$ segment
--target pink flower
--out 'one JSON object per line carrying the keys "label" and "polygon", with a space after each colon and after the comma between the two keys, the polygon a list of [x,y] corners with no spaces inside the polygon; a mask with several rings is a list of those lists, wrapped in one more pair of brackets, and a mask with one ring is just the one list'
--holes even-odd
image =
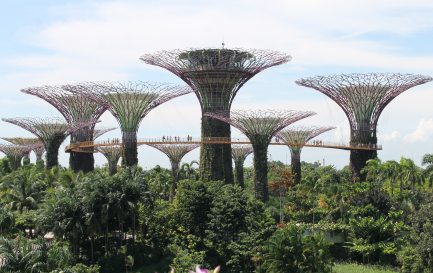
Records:
{"label": "pink flower", "polygon": [[190,271],[190,273],[215,273],[219,273],[220,269],[220,266],[217,266],[212,272],[207,269],[203,268],[201,268],[197,265],[195,269],[195,272],[194,271]]}

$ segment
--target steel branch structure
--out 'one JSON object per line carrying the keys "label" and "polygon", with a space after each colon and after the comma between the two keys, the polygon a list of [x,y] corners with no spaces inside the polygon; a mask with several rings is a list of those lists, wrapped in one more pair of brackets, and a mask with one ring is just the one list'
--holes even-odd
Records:
{"label": "steel branch structure", "polygon": [[98,138],[104,134],[106,133],[114,130],[118,128],[112,127],[108,127],[106,128],[95,128],[93,132],[93,140],[97,139]]}
{"label": "steel branch structure", "polygon": [[77,87],[74,91],[108,108],[108,109],[117,120],[120,126],[122,132],[123,152],[122,157],[123,161],[126,166],[132,166],[138,164],[137,151],[137,131],[142,120],[151,110],[163,103],[173,98],[193,92],[188,86],[184,86],[167,84],[154,84],[138,81],[140,82],[106,83],[91,83],[81,85],[81,89]]}
{"label": "steel branch structure", "polygon": [[291,168],[295,183],[299,183],[301,179],[301,165],[300,156],[302,149],[307,142],[319,135],[323,133],[336,128],[337,127],[307,127],[298,127],[285,129],[281,131],[277,134],[278,138],[282,139],[283,142],[287,144],[290,150],[291,154]]}
{"label": "steel branch structure", "polygon": [[[412,87],[431,81],[431,77],[409,74],[387,73],[377,73],[355,74],[346,74],[326,76],[319,76],[297,80],[296,83],[300,85],[312,88],[326,95],[337,103],[344,111],[349,121],[351,129],[351,143],[356,144],[377,144],[377,139],[376,130],[379,117],[385,107],[396,97]],[[376,151],[367,152],[363,151],[351,151],[350,159],[350,163],[355,181],[361,178],[361,170],[365,165],[367,160],[374,158],[378,155]]]}
{"label": "steel branch structure", "polygon": [[58,165],[58,151],[61,144],[69,134],[86,127],[94,126],[95,121],[80,122],[72,123],[67,123],[60,118],[4,118],[3,121],[11,123],[21,127],[37,136],[44,144],[47,155],[46,167],[49,169],[57,165]]}
{"label": "steel branch structure", "polygon": [[117,173],[117,165],[119,160],[122,155],[122,147],[120,146],[106,146],[104,147],[97,147],[97,149],[96,150],[105,156],[108,162],[108,165],[109,175],[113,175]]}
{"label": "steel branch structure", "polygon": [[253,148],[251,145],[243,144],[233,144],[231,145],[232,151],[232,157],[234,161],[235,165],[235,173],[236,183],[243,188],[244,188],[244,163],[249,154],[253,153]]}
{"label": "steel branch structure", "polygon": [[38,159],[39,161],[38,156],[36,151],[40,148],[39,147],[43,146],[43,144],[40,140],[39,138],[32,138],[12,137],[3,137],[0,139],[2,139],[16,145],[24,145],[24,146],[28,145],[32,145],[33,149],[29,150],[26,154],[25,152],[24,157],[23,155],[24,160],[29,160],[29,155],[32,150],[34,151],[37,156],[37,161]]}
{"label": "steel branch structure", "polygon": [[265,202],[268,200],[268,194],[267,175],[268,171],[267,162],[267,155],[268,147],[274,135],[287,126],[297,121],[315,114],[314,112],[304,111],[294,111],[288,110],[284,111],[268,110],[263,111],[257,110],[253,110],[249,111],[232,111],[230,114],[227,112],[205,113],[206,116],[218,119],[231,125],[237,128],[248,137],[253,147],[254,155],[254,162],[255,176],[254,180],[255,184],[255,193],[257,198]]}
{"label": "steel branch structure", "polygon": [[[49,103],[59,111],[64,117],[68,123],[85,122],[92,120],[98,120],[102,114],[106,111],[107,106],[95,102],[81,95],[74,94],[72,91],[78,88],[82,89],[84,86],[70,85],[65,85],[61,86],[52,86],[32,87],[21,90],[22,92],[39,97]],[[94,162],[93,153],[80,153],[70,152],[70,166],[72,170],[77,171],[88,172],[94,170]],[[91,123],[89,127],[84,127],[71,133],[71,143],[83,141],[92,141],[94,128],[95,123]]]}
{"label": "steel branch structure", "polygon": [[4,153],[6,155],[9,160],[10,164],[12,170],[15,170],[21,166],[21,161],[25,155],[29,153],[33,148],[33,146],[31,145],[25,145],[5,144],[0,144],[0,151]]}
{"label": "steel branch structure", "polygon": [[[202,126],[201,133],[202,137],[225,137],[230,138],[230,125],[220,121],[211,119],[203,114],[208,112],[213,113],[219,111],[230,111],[232,103],[238,90],[253,76],[267,68],[285,63],[292,59],[289,55],[273,51],[215,48],[195,49],[163,51],[152,54],[146,54],[139,58],[146,63],[164,68],[181,78],[193,89],[200,103],[202,111]],[[203,180],[224,180],[228,183],[233,182],[233,177],[230,145],[208,145],[204,144],[201,148],[200,155],[200,175]]]}
{"label": "steel branch structure", "polygon": [[171,164],[171,168],[173,179],[172,189],[170,195],[172,199],[175,193],[176,187],[179,180],[179,174],[180,164],[182,159],[186,154],[200,146],[199,144],[147,144],[150,146],[164,153],[169,159]]}

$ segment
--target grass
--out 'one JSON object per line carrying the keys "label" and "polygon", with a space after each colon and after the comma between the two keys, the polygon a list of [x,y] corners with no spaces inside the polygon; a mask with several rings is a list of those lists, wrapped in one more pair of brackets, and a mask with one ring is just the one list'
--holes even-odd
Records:
{"label": "grass", "polygon": [[333,273],[398,273],[398,271],[393,270],[393,269],[375,266],[365,265],[361,265],[353,263],[345,263],[341,264],[336,264],[333,269]]}

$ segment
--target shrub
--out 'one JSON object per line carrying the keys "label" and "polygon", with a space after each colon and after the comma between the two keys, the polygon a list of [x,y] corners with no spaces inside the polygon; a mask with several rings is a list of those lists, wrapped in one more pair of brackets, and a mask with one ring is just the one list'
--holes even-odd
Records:
{"label": "shrub", "polygon": [[330,256],[329,247],[324,238],[321,234],[305,235],[305,229],[292,224],[287,226],[276,231],[272,237],[268,241],[265,247],[264,260],[263,266],[267,273],[279,273],[283,272],[300,273],[308,272],[321,273],[326,273],[331,272],[332,266],[332,260]]}

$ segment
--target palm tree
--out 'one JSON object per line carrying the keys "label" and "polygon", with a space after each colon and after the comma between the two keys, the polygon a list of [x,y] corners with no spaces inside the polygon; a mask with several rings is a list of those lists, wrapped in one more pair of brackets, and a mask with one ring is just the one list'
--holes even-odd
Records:
{"label": "palm tree", "polygon": [[389,160],[391,161],[386,161],[386,162],[382,164],[382,170],[384,177],[388,179],[390,183],[391,195],[392,193],[393,195],[396,182],[399,175],[400,170],[400,166],[398,162],[393,160]]}
{"label": "palm tree", "polygon": [[[183,163],[179,171],[181,177],[185,179],[194,179],[194,180],[198,179],[198,174],[199,176],[197,169],[199,168],[199,164],[198,162],[194,160],[189,163]],[[195,169],[194,165],[198,166]]]}
{"label": "palm tree", "polygon": [[426,167],[423,172],[424,176],[428,181],[428,184],[430,188],[432,187],[433,183],[433,154],[425,154],[423,157],[422,161],[422,165],[426,165]]}
{"label": "palm tree", "polygon": [[8,175],[3,178],[0,187],[2,191],[1,195],[2,199],[9,203],[13,210],[17,210],[21,213],[28,210],[35,209],[38,207],[38,203],[41,199],[43,194],[43,186],[39,183],[42,178],[40,172],[29,166],[23,168]]}
{"label": "palm tree", "polygon": [[44,252],[46,249],[46,244],[41,240],[29,240],[19,235],[17,238],[13,239],[0,238],[0,256],[2,259],[2,265],[0,268],[0,273],[7,272],[33,273],[38,272],[45,272],[46,263],[44,261]]}
{"label": "palm tree", "polygon": [[402,190],[403,184],[410,184],[412,191],[417,183],[419,185],[422,180],[420,169],[418,166],[417,167],[413,161],[413,160],[406,158],[402,157],[400,160],[400,167],[399,178],[401,183],[400,186],[400,191]]}

